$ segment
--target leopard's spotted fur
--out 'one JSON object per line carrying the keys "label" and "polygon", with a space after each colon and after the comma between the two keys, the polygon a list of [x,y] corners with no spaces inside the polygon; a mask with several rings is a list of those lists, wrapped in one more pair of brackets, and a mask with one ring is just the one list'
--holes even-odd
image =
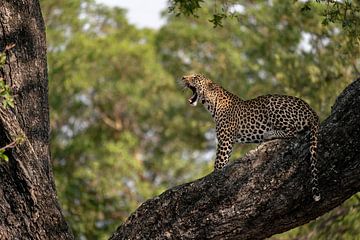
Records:
{"label": "leopard's spotted fur", "polygon": [[211,114],[216,124],[216,134],[218,142],[215,164],[215,169],[221,169],[228,163],[234,143],[257,143],[273,139],[294,137],[298,133],[306,129],[310,129],[311,133],[311,141],[310,148],[311,158],[312,190],[314,201],[320,201],[320,196],[318,186],[318,172],[316,166],[317,159],[316,155],[317,151],[317,135],[319,124],[319,119],[317,115],[306,102],[296,97],[280,95],[270,95],[260,96],[254,99],[248,100],[243,100],[223,88],[200,74],[191,74],[193,75],[184,76],[181,81],[184,86],[189,88],[193,91],[193,95],[189,100],[190,104],[195,106],[199,100]]}

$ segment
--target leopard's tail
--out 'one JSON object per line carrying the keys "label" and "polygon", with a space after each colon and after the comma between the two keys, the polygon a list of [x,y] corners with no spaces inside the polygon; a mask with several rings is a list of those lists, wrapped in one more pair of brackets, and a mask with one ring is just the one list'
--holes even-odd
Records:
{"label": "leopard's tail", "polygon": [[317,137],[319,128],[319,121],[317,115],[316,117],[317,121],[314,121],[314,122],[311,127],[310,152],[311,156],[310,157],[310,164],[312,179],[311,177],[312,191],[313,199],[318,202],[321,198],[319,188],[318,179],[317,158],[317,149],[318,141]]}

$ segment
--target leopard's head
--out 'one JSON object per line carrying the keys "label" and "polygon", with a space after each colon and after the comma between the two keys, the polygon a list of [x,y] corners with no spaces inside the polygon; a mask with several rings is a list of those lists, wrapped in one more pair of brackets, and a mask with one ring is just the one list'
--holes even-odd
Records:
{"label": "leopard's head", "polygon": [[192,75],[187,75],[182,77],[181,82],[182,85],[192,90],[193,95],[188,99],[189,103],[193,106],[196,106],[199,100],[201,100],[203,104],[205,102],[209,103],[215,101],[216,95],[216,89],[218,85],[214,83],[203,75],[201,74],[190,74]]}

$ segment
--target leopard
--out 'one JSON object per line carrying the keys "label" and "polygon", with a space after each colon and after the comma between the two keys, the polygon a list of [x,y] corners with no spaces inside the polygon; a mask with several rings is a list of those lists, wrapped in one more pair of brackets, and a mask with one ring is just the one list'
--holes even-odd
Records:
{"label": "leopard", "polygon": [[225,89],[202,74],[196,74],[184,75],[179,82],[184,88],[192,90],[192,95],[188,100],[190,105],[195,106],[200,102],[210,113],[215,123],[215,127],[217,142],[216,156],[214,164],[214,171],[223,169],[229,161],[235,143],[258,143],[278,139],[286,139],[295,137],[301,132],[310,130],[310,163],[312,195],[315,202],[321,199],[318,183],[317,154],[319,123],[320,125],[318,114],[303,100],[293,96],[274,94],[262,95],[252,99],[245,100]]}

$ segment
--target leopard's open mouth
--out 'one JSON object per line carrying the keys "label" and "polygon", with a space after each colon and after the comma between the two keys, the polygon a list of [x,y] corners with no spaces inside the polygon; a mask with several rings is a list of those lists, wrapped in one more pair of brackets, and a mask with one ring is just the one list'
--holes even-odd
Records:
{"label": "leopard's open mouth", "polygon": [[196,106],[197,104],[198,99],[198,95],[195,87],[191,86],[188,86],[188,88],[192,90],[193,95],[188,99],[189,103],[193,106]]}

